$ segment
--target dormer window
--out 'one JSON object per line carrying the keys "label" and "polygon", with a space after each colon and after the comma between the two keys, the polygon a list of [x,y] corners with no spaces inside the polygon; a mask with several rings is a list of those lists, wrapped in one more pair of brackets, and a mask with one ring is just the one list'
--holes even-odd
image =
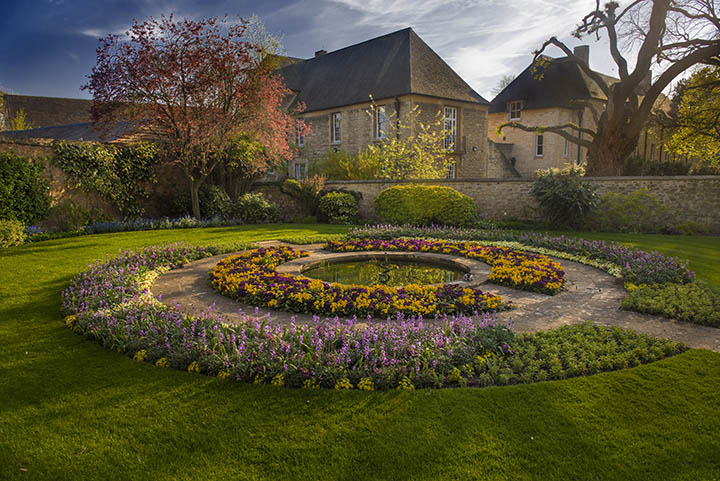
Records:
{"label": "dormer window", "polygon": [[509,114],[509,120],[521,120],[522,101],[511,101],[508,108]]}

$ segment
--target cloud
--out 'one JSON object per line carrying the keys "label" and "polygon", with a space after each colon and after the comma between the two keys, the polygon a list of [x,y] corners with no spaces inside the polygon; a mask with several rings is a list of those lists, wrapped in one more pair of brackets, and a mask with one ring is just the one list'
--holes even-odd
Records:
{"label": "cloud", "polygon": [[[452,67],[477,91],[487,97],[503,75],[517,75],[531,62],[531,52],[540,47],[543,41],[554,35],[566,40],[582,17],[595,6],[592,0],[572,2],[560,0],[402,0],[391,2],[380,0],[330,0],[331,4],[351,11],[352,15],[346,17],[345,29],[349,32],[371,28],[378,35],[410,26]],[[555,56],[563,55],[557,49],[548,53]],[[327,19],[319,19],[318,23],[327,25]],[[333,10],[325,10],[322,14],[329,15]]]}

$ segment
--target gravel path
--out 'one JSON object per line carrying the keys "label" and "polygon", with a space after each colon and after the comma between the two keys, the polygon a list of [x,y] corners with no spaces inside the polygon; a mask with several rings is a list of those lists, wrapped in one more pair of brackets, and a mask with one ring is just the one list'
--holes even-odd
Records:
{"label": "gravel path", "polygon": [[[501,295],[505,301],[512,301],[516,309],[498,314],[499,319],[511,321],[513,330],[532,332],[590,320],[598,324],[619,326],[632,329],[658,338],[669,338],[695,348],[703,348],[720,352],[720,329],[685,323],[654,316],[620,310],[619,306],[625,295],[625,290],[619,280],[595,268],[563,259],[555,259],[564,267],[567,290],[553,296],[522,291],[487,283],[479,286],[482,290]],[[205,311],[214,304],[212,310],[230,322],[238,322],[242,320],[239,309],[246,313],[267,316],[269,323],[288,323],[293,316],[298,323],[309,321],[313,316],[265,309],[240,304],[215,292],[208,283],[208,272],[223,258],[231,254],[224,254],[193,262],[180,269],[173,270],[163,274],[157,279],[152,288],[153,294],[157,296],[162,294],[162,302],[171,305],[179,305],[186,310],[198,312]],[[307,251],[315,252],[321,250],[321,245],[292,246]],[[264,246],[278,245],[275,241],[259,243]]]}

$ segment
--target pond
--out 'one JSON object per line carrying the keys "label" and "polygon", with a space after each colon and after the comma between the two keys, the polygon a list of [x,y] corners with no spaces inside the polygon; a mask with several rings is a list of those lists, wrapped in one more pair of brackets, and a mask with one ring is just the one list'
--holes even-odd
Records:
{"label": "pond", "polygon": [[398,260],[386,261],[375,258],[370,258],[363,260],[359,260],[331,262],[327,261],[302,272],[303,276],[322,280],[326,282],[334,282],[346,284],[400,286],[410,284],[438,284],[462,280],[465,273],[463,270],[431,263]]}

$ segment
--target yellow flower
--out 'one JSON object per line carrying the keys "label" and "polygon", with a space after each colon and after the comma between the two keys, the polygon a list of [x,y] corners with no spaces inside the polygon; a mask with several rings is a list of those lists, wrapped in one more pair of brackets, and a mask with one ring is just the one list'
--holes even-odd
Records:
{"label": "yellow flower", "polygon": [[361,390],[373,391],[374,389],[374,384],[371,378],[367,377],[368,378],[362,378],[359,383],[358,382],[357,388]]}
{"label": "yellow flower", "polygon": [[225,379],[229,378],[230,374],[228,370],[223,370],[218,373],[217,376],[218,379]]}
{"label": "yellow flower", "polygon": [[343,377],[337,381],[334,388],[337,390],[349,390],[353,388],[352,384],[351,383],[348,378]]}
{"label": "yellow flower", "polygon": [[169,362],[167,358],[163,357],[154,362],[156,367],[168,368],[169,366]]}
{"label": "yellow flower", "polygon": [[146,350],[142,349],[144,350],[141,350],[137,351],[133,358],[134,360],[139,361],[144,361],[146,358]]}
{"label": "yellow flower", "polygon": [[415,390],[415,386],[413,385],[411,380],[406,376],[405,375],[400,381],[397,388],[399,390]]}
{"label": "yellow flower", "polygon": [[187,371],[191,373],[199,373],[200,370],[199,365],[197,362],[198,361],[194,361],[188,366]]}
{"label": "yellow flower", "polygon": [[274,386],[284,386],[284,376],[281,372],[272,379],[271,384]]}
{"label": "yellow flower", "polygon": [[306,389],[319,389],[320,387],[318,383],[313,379],[306,379],[303,384],[303,388]]}

